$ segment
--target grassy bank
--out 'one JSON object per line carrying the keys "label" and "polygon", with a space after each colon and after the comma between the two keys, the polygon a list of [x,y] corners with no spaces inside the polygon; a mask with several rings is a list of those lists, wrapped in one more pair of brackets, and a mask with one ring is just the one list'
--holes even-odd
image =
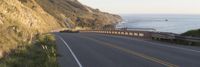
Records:
{"label": "grassy bank", "polygon": [[[183,36],[190,36],[200,38],[200,29],[195,29],[197,30],[191,30],[181,34]],[[191,42],[193,43],[189,42],[190,45],[199,46],[200,46],[200,42]],[[187,41],[183,41],[179,40],[178,43],[181,43],[186,44],[184,43],[188,44],[188,42]]]}
{"label": "grassy bank", "polygon": [[196,29],[198,30],[191,30],[184,33],[181,35],[187,36],[200,37],[200,29]]}
{"label": "grassy bank", "polygon": [[[169,40],[165,39],[161,39],[160,41],[169,42],[183,45],[196,46],[200,46],[200,42],[193,42],[179,39]],[[191,30],[181,34],[181,36],[188,36],[200,38],[200,29],[195,29],[197,30]]]}
{"label": "grassy bank", "polygon": [[35,40],[33,44],[25,46],[19,47],[18,48],[18,49],[11,51],[11,55],[10,53],[7,57],[2,58],[0,61],[0,67],[58,67],[58,65],[56,61],[56,50],[55,39],[53,35],[49,34],[44,34],[46,35],[37,35]]}

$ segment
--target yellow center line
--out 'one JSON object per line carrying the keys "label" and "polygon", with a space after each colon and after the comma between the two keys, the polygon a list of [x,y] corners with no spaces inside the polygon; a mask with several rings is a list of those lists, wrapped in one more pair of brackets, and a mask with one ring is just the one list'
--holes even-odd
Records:
{"label": "yellow center line", "polygon": [[180,67],[176,65],[165,61],[161,60],[157,58],[146,55],[138,52],[127,49],[114,45],[113,44],[102,41],[98,40],[88,37],[80,37],[83,38],[94,41],[95,42],[108,46],[110,46],[110,47],[118,49],[123,51],[132,55],[135,55],[143,58],[149,60],[163,65],[169,67]]}

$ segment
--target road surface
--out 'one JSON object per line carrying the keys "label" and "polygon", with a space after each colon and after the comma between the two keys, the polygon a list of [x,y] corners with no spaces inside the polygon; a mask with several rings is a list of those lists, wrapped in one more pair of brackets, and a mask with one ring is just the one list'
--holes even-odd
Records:
{"label": "road surface", "polygon": [[148,40],[143,40],[130,37],[116,36],[108,35],[104,34],[90,33],[56,33],[57,47],[59,56],[58,60],[60,67],[200,67],[200,48],[198,47],[185,46],[168,44],[166,43],[161,43]]}

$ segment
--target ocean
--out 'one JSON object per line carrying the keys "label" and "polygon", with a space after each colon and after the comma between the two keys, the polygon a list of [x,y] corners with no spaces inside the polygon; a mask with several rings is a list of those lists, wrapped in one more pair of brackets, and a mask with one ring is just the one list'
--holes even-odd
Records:
{"label": "ocean", "polygon": [[198,29],[200,29],[200,15],[189,15],[167,14],[130,14],[128,15],[120,15],[123,17],[124,21],[118,24],[117,27],[118,28],[125,28],[123,27],[130,28],[153,28],[157,30],[155,31],[166,32],[170,32],[180,34],[185,32],[189,30]]}

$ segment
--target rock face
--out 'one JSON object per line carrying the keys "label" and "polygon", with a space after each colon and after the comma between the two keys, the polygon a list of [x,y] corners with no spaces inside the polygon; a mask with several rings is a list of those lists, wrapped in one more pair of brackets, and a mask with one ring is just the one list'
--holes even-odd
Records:
{"label": "rock face", "polygon": [[88,27],[96,26],[92,28],[100,28],[106,25],[114,24],[121,21],[121,17],[120,16],[107,13],[99,11],[98,9],[93,9],[87,6],[83,5],[76,0],[36,0],[36,2],[40,5],[41,5],[42,8],[51,15],[58,19],[60,21],[64,21],[62,20],[67,18],[70,19],[74,22],[76,23],[70,23],[73,24],[76,26],[90,26]]}
{"label": "rock face", "polygon": [[32,36],[37,33],[41,33],[48,32],[55,29],[66,28],[73,28],[78,26],[81,27],[89,27],[93,29],[101,29],[109,25],[113,25],[122,20],[120,16],[103,12],[97,9],[93,9],[87,6],[83,5],[79,2],[76,0],[0,0],[0,49],[5,50],[9,50],[18,46],[22,45],[26,42],[32,40]]}

